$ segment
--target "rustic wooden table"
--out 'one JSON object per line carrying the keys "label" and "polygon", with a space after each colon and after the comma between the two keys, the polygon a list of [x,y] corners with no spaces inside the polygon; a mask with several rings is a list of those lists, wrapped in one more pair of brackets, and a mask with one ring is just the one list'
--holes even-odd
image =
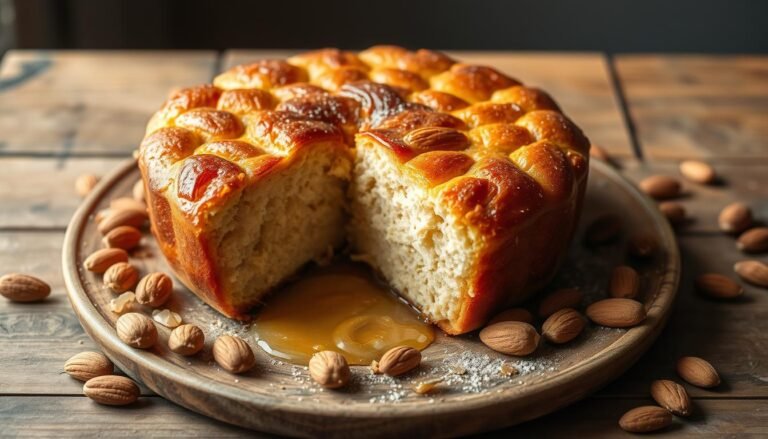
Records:
{"label": "rustic wooden table", "polygon": [[[692,277],[707,270],[732,274],[732,264],[742,258],[732,239],[717,232],[716,215],[721,207],[733,200],[749,201],[759,218],[768,222],[768,57],[661,55],[622,55],[611,57],[598,53],[473,53],[455,53],[460,58],[494,65],[516,77],[549,90],[592,140],[610,153],[618,167],[633,181],[655,172],[677,174],[677,163],[684,158],[705,158],[715,165],[724,183],[710,188],[687,183],[687,197],[682,200],[695,221],[678,232],[684,270],[677,307],[664,333],[647,354],[621,378],[588,399],[547,417],[498,433],[505,435],[611,437],[625,435],[617,426],[618,417],[629,408],[651,402],[647,390],[652,379],[674,377],[673,363],[681,355],[698,355],[710,360],[719,370],[725,383],[713,391],[691,388],[697,414],[667,431],[667,435],[768,435],[768,291],[747,285],[745,300],[725,303],[703,299],[692,292]],[[260,51],[196,52],[69,52],[13,51],[5,55],[0,72],[0,272],[35,273],[53,286],[52,297],[40,304],[17,304],[0,299],[0,435],[32,435],[189,436],[224,437],[254,434],[192,413],[144,390],[140,403],[123,409],[100,406],[82,396],[80,383],[61,373],[64,360],[81,351],[99,348],[84,334],[66,298],[61,273],[60,253],[64,230],[80,200],[72,189],[75,178],[83,172],[103,174],[131,156],[142,136],[146,121],[173,86],[208,82],[219,69],[254,58],[285,53]]]}

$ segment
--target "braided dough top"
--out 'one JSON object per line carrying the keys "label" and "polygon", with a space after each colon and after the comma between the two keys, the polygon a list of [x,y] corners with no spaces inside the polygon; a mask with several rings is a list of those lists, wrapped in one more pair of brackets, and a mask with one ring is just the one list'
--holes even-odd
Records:
{"label": "braided dough top", "polygon": [[139,155],[147,171],[149,189],[174,201],[193,223],[228,200],[230,194],[261,179],[308,146],[338,144],[340,154],[350,154],[355,142],[377,143],[389,149],[402,167],[429,191],[436,191],[458,216],[490,236],[527,221],[574,196],[587,174],[589,142],[580,129],[565,116],[551,97],[542,90],[526,86],[490,67],[459,63],[441,53],[428,50],[409,51],[395,46],[375,46],[359,53],[330,49],[313,51],[282,60],[265,60],[234,67],[216,77],[211,85],[203,85],[176,90],[150,121]]}

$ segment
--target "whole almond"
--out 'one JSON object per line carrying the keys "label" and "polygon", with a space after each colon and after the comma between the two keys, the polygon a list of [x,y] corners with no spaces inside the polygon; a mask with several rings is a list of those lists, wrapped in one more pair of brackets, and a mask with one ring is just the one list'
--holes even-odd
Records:
{"label": "whole almond", "polygon": [[430,151],[435,149],[446,150],[462,150],[468,147],[470,143],[469,139],[462,133],[456,129],[443,127],[425,127],[415,129],[404,136],[403,140],[411,147],[420,151]]}
{"label": "whole almond", "polygon": [[504,321],[519,321],[528,323],[533,325],[534,318],[530,311],[524,308],[512,308],[501,312],[493,317],[488,323],[488,325],[499,322]]}
{"label": "whole almond", "polygon": [[76,192],[80,197],[84,197],[88,195],[93,189],[97,184],[99,180],[98,176],[91,174],[84,174],[77,177],[75,181],[75,188]]}
{"label": "whole almond", "polygon": [[507,321],[497,323],[487,326],[480,331],[479,335],[480,339],[485,345],[494,350],[508,355],[521,356],[525,356],[534,352],[539,345],[540,337],[534,327],[529,324],[524,322]]}
{"label": "whole almond", "polygon": [[658,207],[661,212],[673,226],[683,224],[686,220],[686,211],[683,205],[677,202],[671,201],[664,201],[660,203]]}
{"label": "whole almond", "polygon": [[752,211],[746,204],[739,202],[735,202],[723,208],[718,217],[718,223],[721,230],[727,233],[740,233],[752,226],[753,222]]}
{"label": "whole almond", "polygon": [[757,286],[768,288],[768,265],[758,260],[745,260],[736,263],[734,266],[734,270],[741,278],[750,283]]}
{"label": "whole almond", "polygon": [[239,337],[227,335],[222,335],[214,343],[212,351],[214,359],[219,366],[231,373],[237,374],[245,372],[254,367],[256,361],[252,350],[248,343]]}
{"label": "whole almond", "polygon": [[640,181],[639,186],[641,190],[651,197],[658,200],[674,198],[680,196],[681,192],[681,185],[678,179],[664,175],[652,175]]}
{"label": "whole almond", "polygon": [[741,296],[744,292],[743,287],[732,279],[724,275],[715,273],[709,273],[698,276],[695,280],[695,288],[701,293],[707,296],[718,299],[732,299]]}
{"label": "whole almond", "polygon": [[683,386],[673,381],[667,380],[657,380],[652,382],[650,389],[651,395],[658,404],[672,413],[678,416],[687,416],[691,414],[692,410],[692,405],[688,394]]}
{"label": "whole almond", "polygon": [[136,182],[132,188],[132,195],[135,200],[142,202],[146,202],[145,192],[143,182],[144,181],[140,180]]}
{"label": "whole almond", "polygon": [[157,343],[158,333],[154,322],[148,317],[140,313],[132,312],[124,314],[117,319],[116,326],[116,331],[119,338],[125,343],[132,347],[142,349],[149,349]]}
{"label": "whole almond", "polygon": [[351,376],[350,369],[344,356],[338,352],[332,351],[323,351],[314,354],[311,358],[308,365],[310,375],[315,382],[326,388],[333,389],[342,387],[347,384]]}
{"label": "whole almond", "polygon": [[702,184],[710,184],[716,181],[717,176],[713,167],[709,164],[705,162],[697,160],[687,160],[680,163],[680,171],[683,176],[690,181]]}
{"label": "whole almond", "polygon": [[578,308],[583,299],[584,295],[581,291],[575,288],[561,288],[549,294],[542,300],[538,309],[538,315],[543,318],[545,318],[562,309],[567,308]]}
{"label": "whole almond", "polygon": [[658,406],[641,406],[628,411],[620,418],[619,423],[620,427],[627,432],[636,433],[643,433],[650,432],[662,429],[670,425],[673,419],[670,412]]}
{"label": "whole almond", "polygon": [[129,208],[127,209],[110,209],[108,214],[98,223],[98,230],[103,236],[111,230],[120,226],[129,226],[139,228],[146,222],[148,215],[146,211],[138,209]]}
{"label": "whole almond", "polygon": [[638,234],[631,237],[628,244],[630,256],[643,259],[652,256],[658,248],[658,243],[653,237],[643,234]]}
{"label": "whole almond", "polygon": [[616,239],[619,235],[623,227],[622,221],[617,215],[611,214],[605,214],[595,219],[586,229],[584,235],[584,241],[587,246],[596,246],[606,244]]}
{"label": "whole almond", "polygon": [[119,262],[128,262],[128,255],[126,251],[120,248],[107,248],[98,250],[90,255],[83,263],[85,269],[95,273],[103,273],[111,266]]}
{"label": "whole almond", "polygon": [[719,375],[714,367],[708,362],[702,358],[690,356],[680,357],[676,365],[676,369],[679,376],[689,383],[698,387],[705,388],[710,388],[718,386],[721,382]]}
{"label": "whole almond", "polygon": [[136,299],[138,303],[156,308],[166,303],[170,297],[173,290],[173,280],[167,275],[160,272],[156,272],[146,275],[141,279],[136,287]]}
{"label": "whole almond", "polygon": [[146,211],[147,207],[145,203],[137,200],[131,197],[121,197],[110,200],[110,209],[116,210],[127,209],[141,210]]}
{"label": "whole almond", "polygon": [[546,319],[542,327],[542,334],[545,339],[551,343],[560,344],[566,343],[577,337],[582,331],[587,323],[578,311],[570,308],[566,308],[556,312]]}
{"label": "whole almond", "polygon": [[377,367],[379,372],[391,376],[398,376],[410,371],[419,366],[421,359],[421,352],[417,349],[406,346],[399,346],[389,350],[383,354],[378,363]]}
{"label": "whole almond", "polygon": [[112,248],[117,248],[126,250],[130,250],[138,245],[142,237],[142,233],[137,228],[130,226],[118,226],[106,233],[102,239],[102,242],[105,247]]}
{"label": "whole almond", "polygon": [[140,393],[139,387],[130,379],[124,376],[112,375],[106,375],[93,378],[84,383],[83,390],[84,395],[101,404],[118,406],[125,405],[135,402],[138,398]]}
{"label": "whole almond", "polygon": [[633,299],[637,297],[639,291],[640,279],[638,274],[632,267],[626,266],[618,266],[613,270],[609,285],[609,291],[611,296],[615,298],[624,298]]}
{"label": "whole almond", "polygon": [[740,235],[737,241],[737,248],[742,251],[748,253],[760,253],[768,251],[768,227],[757,227],[750,229]]}
{"label": "whole almond", "polygon": [[597,301],[587,307],[586,313],[590,320],[599,325],[614,328],[625,328],[635,326],[642,322],[646,317],[646,312],[643,304],[632,299],[620,298],[610,298]]}
{"label": "whole almond", "polygon": [[121,293],[131,289],[135,286],[138,281],[139,274],[137,269],[129,263],[125,262],[119,262],[111,266],[103,273],[103,281],[106,286],[117,293]]}
{"label": "whole almond", "polygon": [[204,346],[205,336],[202,330],[197,326],[190,324],[184,324],[175,328],[171,333],[168,340],[168,347],[175,353],[185,356],[190,356],[199,352]]}
{"label": "whole almond", "polygon": [[10,273],[0,277],[0,294],[9,300],[15,302],[36,302],[41,301],[50,295],[51,289],[47,283],[33,276],[17,273]]}
{"label": "whole almond", "polygon": [[113,364],[104,354],[97,352],[81,352],[68,359],[64,366],[64,371],[72,377],[80,381],[84,382],[98,376],[109,375],[113,374],[114,368]]}

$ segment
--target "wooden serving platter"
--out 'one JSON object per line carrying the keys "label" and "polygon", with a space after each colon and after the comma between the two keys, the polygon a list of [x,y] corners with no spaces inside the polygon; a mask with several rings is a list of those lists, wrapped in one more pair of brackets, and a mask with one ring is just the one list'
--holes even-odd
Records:
{"label": "wooden serving platter", "polygon": [[[378,437],[405,433],[434,436],[453,436],[501,428],[541,416],[577,401],[619,376],[644,353],[661,331],[670,312],[677,289],[680,265],[676,242],[668,224],[654,204],[606,164],[593,160],[581,223],[565,264],[549,289],[576,286],[586,293],[584,305],[606,296],[608,279],[613,266],[630,262],[642,276],[642,297],[649,315],[645,323],[628,330],[590,327],[573,342],[557,347],[544,343],[532,357],[518,358],[495,353],[480,343],[475,333],[455,338],[438,334],[434,343],[423,352],[423,363],[417,371],[399,378],[372,375],[368,367],[354,366],[352,384],[341,391],[323,390],[311,381],[306,368],[279,361],[264,353],[245,325],[224,318],[206,306],[177,282],[173,301],[167,307],[180,313],[186,323],[197,323],[206,333],[206,349],[192,358],[175,355],[165,346],[170,330],[159,325],[160,343],[146,352],[126,346],[117,337],[113,327],[118,316],[109,310],[109,301],[116,296],[102,285],[101,276],[82,270],[82,261],[100,246],[100,237],[92,217],[115,197],[128,196],[139,175],[134,161],[125,164],[103,180],[75,214],[66,233],[63,254],[64,273],[70,301],[84,328],[121,370],[162,396],[189,409],[229,423],[272,433],[302,436]],[[259,364],[250,372],[234,376],[216,367],[209,350],[215,337],[224,333],[235,333],[245,338],[254,349]],[[585,225],[606,212],[618,214],[625,220],[621,237],[613,243],[595,248],[584,247],[582,237]],[[143,273],[169,270],[151,235],[147,233],[140,248],[133,252],[131,260]],[[654,256],[644,262],[627,257],[627,237],[638,232],[654,237],[661,246]],[[412,390],[414,383],[443,378],[433,394],[421,395]],[[520,371],[516,376],[506,376],[499,371],[505,362]],[[535,309],[536,301],[527,305]]]}

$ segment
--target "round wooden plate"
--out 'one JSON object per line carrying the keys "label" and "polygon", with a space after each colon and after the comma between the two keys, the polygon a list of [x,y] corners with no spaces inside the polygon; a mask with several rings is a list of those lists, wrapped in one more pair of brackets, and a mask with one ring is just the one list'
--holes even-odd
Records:
{"label": "round wooden plate", "polygon": [[[353,367],[354,379],[343,391],[326,391],[312,383],[305,368],[277,361],[257,347],[258,341],[240,324],[222,317],[206,306],[178,283],[170,308],[180,313],[186,322],[198,324],[206,333],[206,348],[198,355],[187,359],[170,352],[166,345],[169,330],[160,326],[160,344],[148,351],[136,350],[119,341],[113,327],[118,316],[109,310],[109,301],[116,296],[101,284],[101,276],[82,270],[82,261],[101,244],[93,215],[116,197],[127,196],[140,176],[134,162],[126,163],[102,181],[74,216],[66,234],[63,255],[64,273],[70,301],[84,328],[121,370],[162,396],[192,410],[229,423],[268,432],[302,436],[370,437],[407,433],[434,436],[452,436],[500,428],[539,417],[578,400],[619,376],[653,343],[669,315],[678,284],[679,257],[673,233],[655,205],[606,164],[593,160],[582,221],[565,264],[551,287],[577,286],[586,293],[585,304],[604,297],[611,268],[627,262],[627,237],[637,232],[655,237],[661,248],[647,261],[628,260],[639,270],[648,317],[642,325],[628,330],[591,327],[572,343],[557,348],[544,343],[531,358],[504,357],[481,345],[475,333],[455,338],[438,334],[434,343],[423,352],[423,364],[416,372],[397,379],[371,374],[367,367]],[[210,344],[220,333],[238,333],[252,344],[259,364],[250,373],[234,376],[218,368],[210,357]],[[582,244],[583,227],[602,213],[618,213],[625,221],[621,238],[610,244],[589,250]],[[170,272],[151,235],[147,233],[140,248],[132,254],[132,262],[144,273],[151,271]],[[442,378],[435,392],[423,396],[412,390],[414,383]],[[519,373],[511,377],[499,372],[504,363],[513,366]]]}

